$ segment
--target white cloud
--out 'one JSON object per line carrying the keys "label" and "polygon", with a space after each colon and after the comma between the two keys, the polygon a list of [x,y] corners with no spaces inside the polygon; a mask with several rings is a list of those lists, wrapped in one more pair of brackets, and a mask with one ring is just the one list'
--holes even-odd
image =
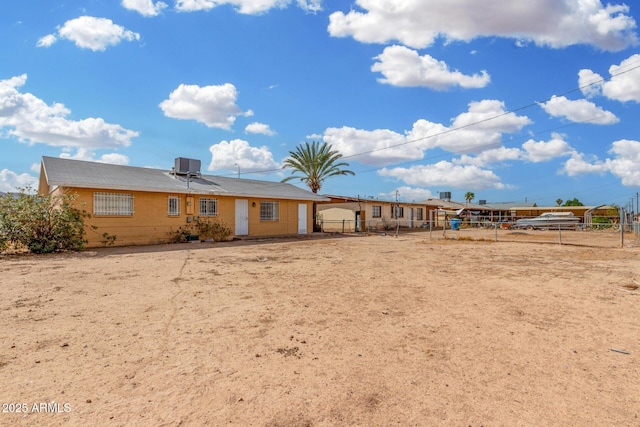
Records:
{"label": "white cloud", "polygon": [[108,153],[100,156],[100,158],[96,160],[97,162],[121,165],[129,165],[129,160],[128,156],[122,154],[116,153]]}
{"label": "white cloud", "polygon": [[272,136],[276,134],[276,132],[271,129],[270,129],[269,125],[257,122],[252,122],[254,123],[251,123],[245,127],[245,132],[247,133],[258,134],[262,134],[270,136]]}
{"label": "white cloud", "polygon": [[56,36],[52,34],[51,34],[44,36],[38,40],[37,45],[37,47],[49,47],[54,44],[57,40]]}
{"label": "white cloud", "polygon": [[457,164],[466,164],[475,165],[479,167],[482,167],[489,164],[506,162],[507,161],[521,160],[523,157],[523,151],[517,148],[500,147],[483,151],[477,155],[473,156],[467,155],[463,155],[458,159],[454,159],[453,162]]}
{"label": "white cloud", "polygon": [[[587,69],[580,70],[579,75],[579,83],[585,96],[592,97],[598,95],[602,95],[608,98],[622,102],[633,101],[640,104],[640,80],[638,77],[640,62],[640,54],[635,54],[624,60],[618,65],[612,65],[609,69],[610,78],[605,81],[599,74]],[[590,86],[583,87],[593,82],[597,83]]]}
{"label": "white cloud", "polygon": [[607,152],[613,156],[602,161],[596,158],[585,160],[585,155],[581,153],[575,153],[565,163],[563,171],[569,176],[576,176],[584,174],[603,174],[608,172],[621,179],[623,185],[631,187],[636,187],[640,186],[640,141],[622,139],[614,142],[613,141],[611,149]]}
{"label": "white cloud", "polygon": [[640,104],[640,80],[638,77],[638,70],[628,72],[630,69],[639,67],[640,58],[640,54],[635,54],[623,61],[618,65],[613,65],[609,68],[609,72],[612,77],[607,82],[603,83],[603,95],[611,99],[617,100],[622,102],[633,101]]}
{"label": "white cloud", "polygon": [[423,159],[425,150],[437,148],[454,153],[480,152],[501,146],[502,134],[515,132],[531,122],[526,116],[518,116],[514,113],[505,111],[503,102],[495,100],[484,100],[470,103],[468,111],[457,116],[449,127],[422,119],[416,121],[411,130],[401,134],[387,129],[363,130],[347,127],[326,129],[323,139],[345,156],[351,156],[361,153],[365,153],[357,156],[357,161],[365,164],[378,165],[386,165],[404,161]]}
{"label": "white cloud", "polygon": [[18,174],[7,169],[2,169],[0,172],[0,192],[15,192],[21,189],[29,187],[33,189],[37,189],[39,179],[26,173]]}
{"label": "white cloud", "polygon": [[23,75],[7,80],[0,80],[0,128],[8,128],[8,135],[30,144],[43,143],[50,146],[84,148],[113,148],[129,146],[132,138],[137,137],[140,133],[128,130],[118,125],[106,123],[102,118],[89,118],[77,121],[65,118],[71,113],[63,104],[55,103],[49,106],[43,101],[30,93],[22,93],[17,90],[26,83],[27,75]]}
{"label": "white cloud", "polygon": [[188,12],[206,10],[210,10],[218,5],[217,1],[213,0],[177,0],[176,3],[175,8],[180,11]]}
{"label": "white cloud", "polygon": [[573,154],[575,151],[567,142],[563,140],[561,135],[553,134],[551,140],[547,141],[540,141],[528,140],[521,146],[526,153],[526,158],[535,163],[547,161],[563,156]]}
{"label": "white cloud", "polygon": [[163,101],[159,106],[167,117],[188,120],[195,120],[209,127],[229,130],[239,115],[250,116],[254,113],[250,111],[244,112],[235,104],[238,94],[236,88],[233,84],[227,83],[219,86],[214,85],[201,87],[196,85],[188,85],[182,84],[169,95],[169,99]]}
{"label": "white cloud", "polygon": [[307,12],[312,13],[316,13],[323,10],[322,5],[322,0],[297,0],[297,3],[299,7]]}
{"label": "white cloud", "polygon": [[483,88],[491,81],[489,76],[484,70],[480,74],[466,75],[456,70],[450,70],[445,62],[437,60],[429,55],[419,56],[417,51],[401,46],[396,45],[385,48],[383,53],[374,58],[378,61],[370,69],[375,72],[379,72],[385,77],[377,79],[379,82],[402,87],[426,87],[437,90],[445,90],[453,87],[472,88]]}
{"label": "white cloud", "polygon": [[130,31],[119,25],[114,24],[110,19],[87,16],[83,16],[67,21],[63,26],[58,29],[57,34],[50,34],[43,37],[37,43],[37,47],[49,47],[59,38],[63,38],[74,42],[78,47],[83,48],[90,49],[94,51],[104,51],[107,47],[118,44],[122,41],[127,41],[140,40],[140,34]]}
{"label": "white cloud", "polygon": [[618,123],[619,119],[614,114],[599,107],[593,103],[584,99],[578,100],[570,100],[563,96],[554,96],[550,100],[545,103],[538,103],[547,113],[554,117],[564,117],[573,122],[579,123],[586,122],[596,124],[608,125]]}
{"label": "white cloud", "polygon": [[607,166],[603,163],[596,160],[592,162],[586,161],[584,158],[584,154],[576,152],[566,161],[563,170],[569,176],[576,176],[589,173],[603,174],[608,171]]}
{"label": "white cloud", "polygon": [[537,45],[559,48],[577,44],[589,44],[608,51],[618,51],[638,43],[637,37],[634,32],[636,24],[626,5],[611,5],[603,6],[600,0],[539,0],[535,1],[471,0],[457,0],[454,8],[449,0],[431,0],[396,2],[385,0],[355,0],[360,9],[353,8],[347,13],[338,11],[331,14],[328,30],[333,37],[351,37],[364,43],[385,43],[396,40],[405,45],[415,48],[429,47],[439,36],[449,41],[457,40],[468,41],[478,37],[500,37],[513,38],[519,41],[532,41]]}
{"label": "white cloud", "polygon": [[401,180],[406,184],[424,187],[431,187],[438,186],[452,188],[463,188],[471,190],[496,189],[502,189],[507,187],[500,182],[500,178],[492,171],[484,169],[474,165],[459,165],[446,161],[441,161],[437,163],[428,165],[418,165],[407,168],[394,168],[390,169],[384,168],[379,171],[379,175],[383,176],[392,177]]}
{"label": "white cloud", "polygon": [[357,129],[347,126],[340,128],[327,128],[323,137],[324,141],[331,145],[333,149],[338,151],[346,157],[361,153],[366,153],[357,156],[356,160],[364,164],[379,165],[390,164],[410,160],[421,159],[423,155],[423,148],[418,144],[406,144],[407,140],[405,136],[387,129],[367,130]]}
{"label": "white cloud", "polygon": [[378,196],[384,200],[395,200],[397,190],[398,200],[402,201],[411,202],[417,202],[428,199],[434,197],[433,193],[427,189],[416,187],[400,186],[396,190],[389,193],[379,193]]}
{"label": "white cloud", "polygon": [[578,81],[579,87],[581,91],[586,98],[591,98],[602,95],[602,85],[603,81],[601,76],[588,69],[583,69],[579,71],[578,76],[579,76]]}
{"label": "white cloud", "polygon": [[150,17],[159,15],[163,9],[167,7],[168,5],[162,1],[158,1],[154,3],[153,0],[122,0],[121,5],[127,9],[135,11],[139,13],[144,16]]}
{"label": "white cloud", "polygon": [[75,154],[71,154],[72,150],[66,149],[60,156],[61,158],[79,160],[103,163],[122,165],[129,165],[129,158],[125,155],[118,153],[110,153],[104,154],[97,158],[95,157],[95,153],[93,150],[85,148],[79,148],[75,150]]}
{"label": "white cloud", "polygon": [[[266,12],[271,9],[276,8],[285,8],[292,0],[177,0],[175,8],[179,11],[185,12],[202,11],[206,11],[225,4],[231,5],[236,7],[239,13],[246,14],[258,14]],[[298,4],[307,10],[314,9],[320,2],[312,0],[307,2],[299,0]]]}
{"label": "white cloud", "polygon": [[530,119],[505,110],[504,102],[496,100],[483,100],[469,103],[468,111],[457,116],[453,121],[448,133],[438,140],[438,147],[452,152],[461,153],[472,151],[480,151],[500,146],[502,139],[502,134],[517,132],[525,126],[532,123]]}
{"label": "white cloud", "polygon": [[212,157],[212,159],[208,167],[208,171],[225,170],[236,170],[239,166],[240,172],[271,171],[275,169],[280,169],[280,165],[274,161],[272,153],[267,146],[255,147],[251,146],[247,141],[237,139],[229,141],[222,141],[209,147]]}
{"label": "white cloud", "polygon": [[[222,5],[230,5],[235,7],[239,13],[252,15],[264,13],[275,8],[284,8],[291,4],[292,0],[177,0],[175,9],[182,12],[207,11]],[[322,0],[296,0],[297,6],[306,12],[311,13],[316,13],[323,10],[322,5]]]}
{"label": "white cloud", "polygon": [[640,141],[626,140],[617,140],[612,143],[612,147],[608,152],[614,155],[614,159],[607,159],[606,164],[610,172],[621,179],[623,185],[636,187],[640,186]]}

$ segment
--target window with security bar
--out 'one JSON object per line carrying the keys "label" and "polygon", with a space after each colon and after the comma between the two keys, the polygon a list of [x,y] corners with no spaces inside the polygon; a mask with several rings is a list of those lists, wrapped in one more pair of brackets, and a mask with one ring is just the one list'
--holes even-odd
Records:
{"label": "window with security bar", "polygon": [[279,202],[260,201],[260,221],[278,221]]}
{"label": "window with security bar", "polygon": [[174,196],[169,196],[168,199],[168,215],[173,216],[179,216],[180,214],[180,197]]}
{"label": "window with security bar", "polygon": [[116,193],[94,192],[93,215],[110,216],[123,216],[127,215],[129,216],[134,214],[134,198],[132,194]]}
{"label": "window with security bar", "polygon": [[211,198],[200,198],[199,203],[199,216],[218,216],[218,203],[217,199]]}
{"label": "window with security bar", "polygon": [[372,206],[372,217],[375,218],[380,218],[382,215],[382,206]]}

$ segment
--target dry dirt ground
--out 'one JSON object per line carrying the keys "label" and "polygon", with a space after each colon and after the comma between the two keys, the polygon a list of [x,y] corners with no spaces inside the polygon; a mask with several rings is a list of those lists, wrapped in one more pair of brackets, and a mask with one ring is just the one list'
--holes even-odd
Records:
{"label": "dry dirt ground", "polygon": [[631,239],[622,248],[612,234],[565,233],[571,244],[531,243],[533,233],[510,234],[530,238],[528,242],[491,241],[491,232],[461,230],[456,241],[424,233],[398,235],[342,236],[98,249],[55,256],[0,256],[0,402],[0,425],[194,426],[640,426],[640,243]]}

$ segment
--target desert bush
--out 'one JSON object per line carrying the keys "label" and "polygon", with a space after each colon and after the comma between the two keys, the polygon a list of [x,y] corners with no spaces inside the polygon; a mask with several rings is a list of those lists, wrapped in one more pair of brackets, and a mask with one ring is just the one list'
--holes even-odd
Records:
{"label": "desert bush", "polygon": [[225,241],[233,234],[233,230],[222,221],[214,219],[200,218],[196,223],[196,227],[200,240],[212,239],[215,241]]}
{"label": "desert bush", "polygon": [[194,228],[191,224],[186,226],[180,227],[176,230],[169,231],[170,239],[171,243],[184,243],[188,241],[190,236],[193,234]]}
{"label": "desert bush", "polygon": [[200,218],[194,222],[178,228],[179,229],[168,232],[171,237],[171,242],[176,243],[183,243],[189,241],[190,237],[196,235],[202,241],[209,239],[216,241],[225,241],[233,234],[233,230],[222,221],[216,219]]}
{"label": "desert bush", "polygon": [[103,240],[101,240],[101,243],[106,246],[112,246],[114,245],[117,238],[117,236],[104,232],[106,233],[102,233]]}
{"label": "desert bush", "polygon": [[7,194],[0,196],[0,250],[4,250],[9,246],[16,248],[25,248],[34,253],[47,253],[66,250],[81,250],[84,246],[84,218],[88,216],[85,211],[76,208],[74,204],[76,196],[64,194],[56,197],[32,194],[31,189],[22,189],[16,194]]}

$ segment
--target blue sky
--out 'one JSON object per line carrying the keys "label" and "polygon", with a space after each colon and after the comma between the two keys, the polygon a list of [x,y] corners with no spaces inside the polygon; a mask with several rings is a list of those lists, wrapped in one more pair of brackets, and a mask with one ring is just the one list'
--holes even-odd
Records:
{"label": "blue sky", "polygon": [[510,0],[358,0],[354,2],[319,0],[66,0],[5,1],[0,8],[0,192],[36,184],[42,155],[169,169],[177,156],[200,159],[205,173],[279,181],[290,173],[280,168],[289,151],[305,141],[325,141],[342,154],[356,175],[328,179],[320,193],[388,199],[419,201],[449,190],[457,201],[470,191],[487,202],[534,202],[549,205],[575,197],[586,204],[616,203],[625,207],[640,189],[640,59],[639,38],[640,6],[631,1],[602,3],[598,0],[545,0],[515,2]]}

